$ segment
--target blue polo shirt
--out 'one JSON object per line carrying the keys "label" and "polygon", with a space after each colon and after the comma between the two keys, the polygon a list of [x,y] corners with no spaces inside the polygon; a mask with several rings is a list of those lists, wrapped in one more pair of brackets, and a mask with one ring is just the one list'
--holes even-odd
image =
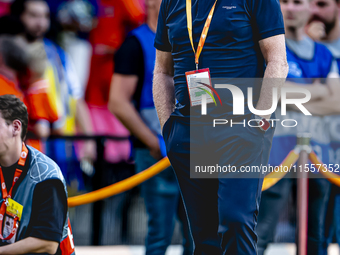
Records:
{"label": "blue polo shirt", "polygon": [[[257,41],[273,36],[284,33],[284,24],[278,0],[217,0],[216,6],[206,41],[199,59],[199,68],[209,68],[212,78],[262,78],[265,70],[265,63]],[[189,39],[187,27],[186,0],[162,0],[158,21],[157,31],[154,45],[158,50],[172,53],[174,64],[174,76],[175,92],[178,102],[174,115],[190,116],[190,104],[185,76],[185,72],[195,70],[194,54]],[[192,0],[193,41],[196,49],[208,14],[215,1],[211,0]],[[226,89],[220,89],[218,92],[225,106],[211,111],[213,117],[219,117],[232,114],[232,94]],[[233,79],[233,83],[239,86],[245,95],[245,104],[247,104],[247,87],[253,86],[254,106],[258,99],[261,87],[261,82],[254,82],[250,85],[248,81],[239,83]],[[245,114],[250,113],[245,106]]]}

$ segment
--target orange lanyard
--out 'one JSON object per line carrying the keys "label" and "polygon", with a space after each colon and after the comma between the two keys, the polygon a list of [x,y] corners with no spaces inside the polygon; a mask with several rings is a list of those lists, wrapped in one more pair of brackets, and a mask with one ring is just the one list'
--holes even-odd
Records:
{"label": "orange lanyard", "polygon": [[198,70],[199,58],[199,57],[201,53],[207,36],[211,22],[217,0],[215,0],[215,2],[211,9],[207,18],[203,29],[201,35],[198,46],[196,52],[195,50],[193,42],[192,29],[192,5],[191,0],[186,0],[186,5],[187,23],[187,27],[190,40],[193,51],[195,55],[196,70]]}
{"label": "orange lanyard", "polygon": [[[5,238],[4,238],[2,234],[4,215],[5,215],[8,204],[8,200],[12,195],[12,191],[15,184],[21,175],[22,172],[23,171],[17,168],[15,172],[11,188],[10,189],[8,193],[7,190],[3,174],[1,167],[0,168],[0,178],[1,182],[2,196],[3,200],[0,209],[0,239],[5,240],[9,240],[15,235],[17,228],[17,222],[19,218],[16,214],[14,221],[13,228],[10,234]],[[23,142],[22,150],[20,158],[18,162],[18,165],[23,167],[25,165],[28,153],[28,149]]]}

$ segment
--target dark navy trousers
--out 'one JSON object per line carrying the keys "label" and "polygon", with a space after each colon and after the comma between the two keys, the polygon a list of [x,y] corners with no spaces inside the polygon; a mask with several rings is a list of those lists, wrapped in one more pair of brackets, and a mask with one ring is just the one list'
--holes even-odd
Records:
{"label": "dark navy trousers", "polygon": [[[190,178],[190,168],[193,172],[196,165],[229,165],[236,166],[238,170],[243,166],[267,165],[274,128],[272,128],[265,133],[257,128],[244,127],[240,125],[233,126],[223,125],[212,127],[211,123],[202,125],[194,125],[183,118],[172,115],[163,128],[163,135],[166,143],[168,156],[176,174],[185,206],[195,246],[194,255],[253,255],[257,254],[257,243],[256,226],[263,179],[261,173],[224,173],[214,178]],[[247,120],[252,116],[244,116]]]}

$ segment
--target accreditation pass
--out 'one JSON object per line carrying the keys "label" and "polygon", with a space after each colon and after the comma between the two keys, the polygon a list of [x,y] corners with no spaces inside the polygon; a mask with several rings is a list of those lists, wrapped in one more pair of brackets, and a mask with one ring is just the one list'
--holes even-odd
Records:
{"label": "accreditation pass", "polygon": [[187,72],[185,73],[187,84],[188,90],[191,106],[196,106],[201,105],[202,100],[202,95],[205,94],[206,96],[207,103],[214,103],[214,101],[212,97],[211,98],[212,92],[210,88],[211,87],[212,87],[210,76],[209,68]]}
{"label": "accreditation pass", "polygon": [[[3,236],[8,237],[11,233],[15,234],[8,240],[7,239],[7,243],[11,244],[15,242],[17,234],[18,227],[20,223],[22,215],[23,210],[23,206],[12,199],[10,197],[8,200],[8,205],[6,209],[6,213],[4,217]],[[17,221],[15,221],[15,218],[17,218]]]}

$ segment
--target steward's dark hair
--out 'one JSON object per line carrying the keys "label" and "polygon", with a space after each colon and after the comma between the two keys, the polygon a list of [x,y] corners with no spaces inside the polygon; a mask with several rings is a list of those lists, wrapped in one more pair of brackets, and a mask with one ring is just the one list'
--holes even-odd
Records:
{"label": "steward's dark hair", "polygon": [[22,141],[24,141],[27,133],[28,121],[28,115],[27,108],[23,102],[20,99],[13,95],[7,95],[9,94],[0,96],[0,112],[1,116],[6,122],[9,126],[14,120],[19,120],[22,124],[22,130],[21,135]]}

